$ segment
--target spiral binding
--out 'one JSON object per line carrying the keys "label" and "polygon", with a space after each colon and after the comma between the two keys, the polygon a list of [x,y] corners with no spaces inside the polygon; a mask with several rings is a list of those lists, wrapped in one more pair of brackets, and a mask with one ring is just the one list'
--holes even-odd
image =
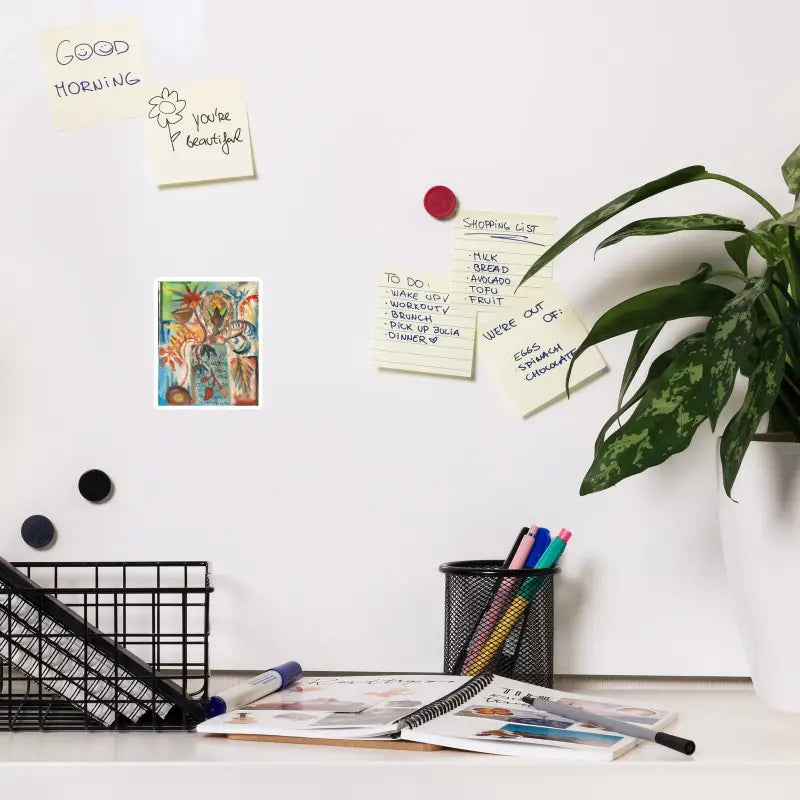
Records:
{"label": "spiral binding", "polygon": [[494,676],[489,673],[484,673],[475,677],[465,684],[437,700],[403,717],[397,721],[400,730],[407,728],[414,728],[452,711],[473,698],[491,684]]}

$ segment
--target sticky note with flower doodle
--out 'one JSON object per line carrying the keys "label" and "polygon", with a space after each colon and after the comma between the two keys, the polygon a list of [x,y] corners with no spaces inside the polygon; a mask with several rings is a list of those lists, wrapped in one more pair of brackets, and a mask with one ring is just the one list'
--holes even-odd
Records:
{"label": "sticky note with flower doodle", "polygon": [[259,405],[259,286],[256,280],[237,280],[199,281],[165,280],[157,283],[158,344],[157,401],[159,406],[229,407],[253,407]]}
{"label": "sticky note with flower doodle", "polygon": [[145,141],[154,176],[160,186],[249,177],[255,175],[245,93],[242,81],[230,79],[213,79],[188,83],[149,86],[146,106]]}

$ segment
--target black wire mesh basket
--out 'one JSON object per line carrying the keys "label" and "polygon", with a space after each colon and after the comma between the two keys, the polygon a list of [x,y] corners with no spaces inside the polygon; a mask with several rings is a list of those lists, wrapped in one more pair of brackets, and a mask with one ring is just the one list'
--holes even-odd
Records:
{"label": "black wire mesh basket", "polygon": [[5,572],[0,574],[0,730],[192,730],[203,718],[208,695],[209,663],[209,601],[212,590],[207,562],[196,561],[142,562],[16,562],[17,573],[5,563]]}
{"label": "black wire mesh basket", "polygon": [[501,561],[472,561],[447,562],[438,568],[445,576],[445,606],[444,673],[449,674],[475,674],[487,672],[546,687],[553,685],[554,577],[559,571],[557,567],[548,569],[503,569]]}

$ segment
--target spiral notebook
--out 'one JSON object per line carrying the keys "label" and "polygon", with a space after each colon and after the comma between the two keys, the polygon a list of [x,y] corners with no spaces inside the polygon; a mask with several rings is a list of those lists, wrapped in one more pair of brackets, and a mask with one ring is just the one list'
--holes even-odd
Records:
{"label": "spiral notebook", "polygon": [[548,689],[488,674],[473,677],[424,675],[305,677],[292,686],[239,710],[208,720],[197,727],[198,733],[222,734],[238,738],[281,737],[283,741],[318,740],[347,742],[396,741],[531,758],[578,758],[612,760],[637,744],[638,740],[533,709],[520,699],[528,693],[543,695],[616,719],[635,722],[659,730],[675,719],[674,713]]}

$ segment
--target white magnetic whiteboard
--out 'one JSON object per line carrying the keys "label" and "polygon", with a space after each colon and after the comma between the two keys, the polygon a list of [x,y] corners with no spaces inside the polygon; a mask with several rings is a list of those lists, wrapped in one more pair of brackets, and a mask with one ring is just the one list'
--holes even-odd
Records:
{"label": "white magnetic whiteboard", "polygon": [[[510,410],[479,360],[474,382],[378,371],[370,364],[369,345],[377,270],[389,266],[449,270],[450,228],[423,213],[422,193],[436,182],[452,186],[464,207],[557,214],[561,232],[588,210],[635,184],[694,162],[754,184],[774,202],[787,203],[778,167],[800,138],[800,107],[790,96],[800,9],[790,0],[762,3],[756,15],[747,2],[542,2],[465,0],[386,3],[367,0],[288,2],[11,2],[2,2],[0,89],[5,100],[1,134],[0,451],[2,553],[13,560],[36,557],[19,538],[19,524],[29,514],[44,513],[57,524],[58,542],[42,559],[205,558],[213,563],[213,667],[255,669],[292,657],[312,669],[437,670],[441,664],[443,560],[503,556],[520,525],[532,521],[575,531],[558,590],[557,671],[574,673],[741,674],[746,671],[724,586],[716,518],[713,436],[701,432],[691,453],[609,492],[580,500],[577,492],[598,428],[613,409],[628,342],[602,346],[611,372],[538,415],[523,421]],[[158,191],[147,168],[141,119],[60,133],[52,131],[37,47],[38,29],[130,12],[141,19],[151,75],[159,81],[239,76],[245,81],[258,178]],[[255,412],[154,408],[154,284],[164,276],[261,278],[263,403]],[[721,238],[711,234],[625,243],[591,260],[595,236],[557,261],[555,275],[587,324],[626,293],[689,274],[704,257],[721,264]],[[682,189],[637,209],[636,216],[715,211],[758,221],[759,208],[728,186],[707,184]],[[117,486],[112,502],[94,507],[77,495],[77,477],[91,466],[107,470]]]}

